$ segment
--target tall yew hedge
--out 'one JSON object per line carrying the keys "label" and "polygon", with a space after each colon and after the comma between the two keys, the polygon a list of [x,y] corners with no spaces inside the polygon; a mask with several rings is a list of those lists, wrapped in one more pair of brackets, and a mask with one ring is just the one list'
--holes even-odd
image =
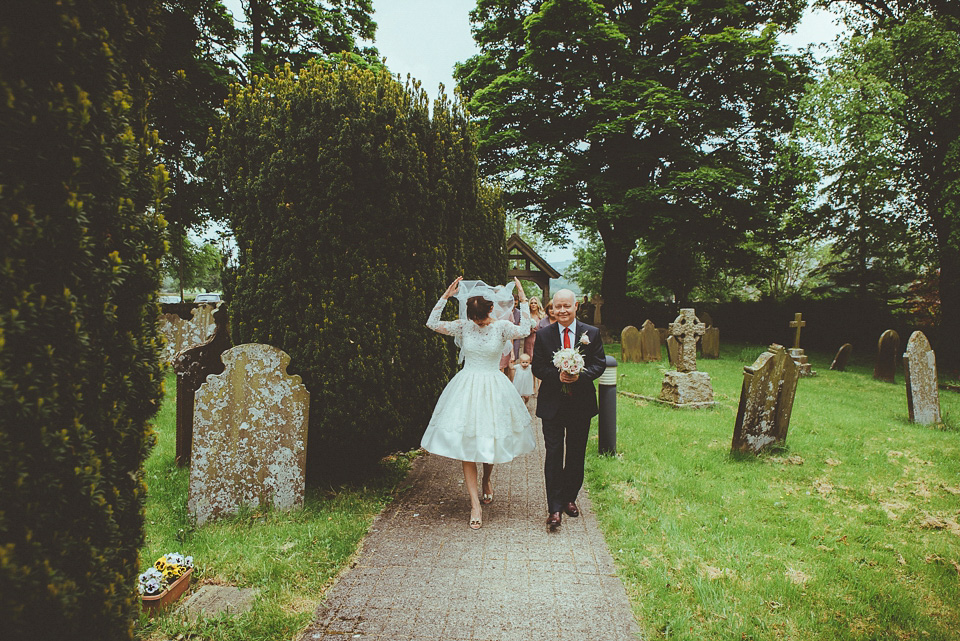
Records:
{"label": "tall yew hedge", "polygon": [[434,101],[432,116],[425,93],[383,71],[317,62],[297,74],[287,69],[231,91],[214,148],[214,159],[224,191],[224,203],[239,245],[239,257],[229,289],[235,341],[269,343],[289,353],[292,360],[289,371],[301,375],[311,394],[308,475],[312,482],[354,475],[389,451],[417,445],[442,387],[453,372],[450,344],[424,327],[427,314],[455,274],[503,282],[506,268],[503,241],[504,217],[497,190],[479,184],[474,146],[465,112],[445,99]]}
{"label": "tall yew hedge", "polygon": [[161,391],[156,302],[161,219],[154,215],[163,175],[152,162],[145,112],[149,46],[154,38],[154,0],[4,0],[0,5],[0,637],[6,640],[89,639],[131,639],[137,610],[138,549],[143,541],[144,487],[142,467],[152,440],[147,421],[157,410]]}

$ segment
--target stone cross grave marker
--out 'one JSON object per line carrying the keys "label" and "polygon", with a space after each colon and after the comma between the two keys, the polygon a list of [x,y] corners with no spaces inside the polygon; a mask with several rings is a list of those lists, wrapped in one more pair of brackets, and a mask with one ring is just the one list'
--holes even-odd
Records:
{"label": "stone cross grave marker", "polygon": [[629,325],[622,330],[621,335],[621,339],[622,361],[634,363],[642,361],[641,344],[641,333],[635,326]]}
{"label": "stone cross grave marker", "polygon": [[795,361],[799,368],[800,374],[803,377],[816,375],[803,350],[799,347],[801,330],[807,323],[803,321],[801,313],[796,313],[794,320],[789,323],[789,326],[796,329],[794,340],[794,346],[788,352]]}
{"label": "stone cross grave marker", "polygon": [[708,373],[696,371],[696,342],[705,332],[705,326],[697,319],[694,308],[683,308],[674,322],[669,325],[668,352],[670,347],[672,338],[676,348],[676,371],[666,371],[658,401],[681,407],[698,408],[712,406],[714,402],[712,384]]}
{"label": "stone cross grave marker", "polygon": [[903,357],[909,415],[910,421],[925,425],[936,424],[941,422],[937,372],[935,355],[925,335],[918,330],[911,334]]}
{"label": "stone cross grave marker", "polygon": [[806,326],[807,322],[802,320],[802,313],[796,313],[794,320],[790,322],[789,326],[796,329],[793,348],[800,349],[800,341],[801,329]]}
{"label": "stone cross grave marker", "polygon": [[603,297],[599,294],[595,294],[592,299],[592,301],[595,306],[592,324],[598,327],[602,325],[602,315],[601,310],[604,303]]}
{"label": "stone cross grave marker", "polygon": [[878,354],[873,376],[874,379],[895,383],[896,362],[899,354],[900,340],[898,333],[895,330],[889,329],[883,332],[878,342]]}
{"label": "stone cross grave marker", "polygon": [[266,502],[281,510],[302,506],[304,493],[309,394],[299,377],[285,373],[291,357],[275,347],[261,344],[244,344],[228,350],[221,355],[225,368],[222,374],[209,376],[196,394],[188,508],[200,525],[223,514],[235,513],[241,505],[257,506]]}
{"label": "stone cross grave marker", "polygon": [[709,359],[719,359],[719,341],[720,333],[719,328],[711,326],[707,328],[701,340],[702,356]]}
{"label": "stone cross grave marker", "polygon": [[704,334],[706,327],[695,315],[695,310],[691,308],[680,309],[680,314],[673,323],[669,324],[668,330],[679,342],[679,351],[677,365],[677,371],[688,372],[696,371],[696,344],[700,337]]}
{"label": "stone cross grave marker", "polygon": [[848,363],[852,350],[852,345],[849,343],[844,343],[839,349],[830,367],[831,370],[838,371],[844,371]]}
{"label": "stone cross grave marker", "polygon": [[760,355],[752,365],[744,367],[744,377],[731,450],[757,453],[769,446],[785,442],[799,377],[799,370],[793,359],[781,345],[772,345],[767,351]]}
{"label": "stone cross grave marker", "polygon": [[643,362],[656,362],[661,360],[661,348],[660,333],[649,319],[644,322],[640,331],[641,339],[641,357]]}

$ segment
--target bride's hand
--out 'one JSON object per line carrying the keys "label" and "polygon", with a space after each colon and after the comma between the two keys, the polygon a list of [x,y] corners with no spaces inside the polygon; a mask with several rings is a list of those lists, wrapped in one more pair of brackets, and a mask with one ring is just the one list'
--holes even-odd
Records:
{"label": "bride's hand", "polygon": [[519,300],[522,304],[522,302],[526,302],[526,297],[521,284],[517,277],[515,277],[514,280],[519,296]]}
{"label": "bride's hand", "polygon": [[461,276],[455,279],[448,287],[442,296],[442,298],[447,299],[451,296],[456,295],[458,292],[459,287],[457,286],[463,277]]}

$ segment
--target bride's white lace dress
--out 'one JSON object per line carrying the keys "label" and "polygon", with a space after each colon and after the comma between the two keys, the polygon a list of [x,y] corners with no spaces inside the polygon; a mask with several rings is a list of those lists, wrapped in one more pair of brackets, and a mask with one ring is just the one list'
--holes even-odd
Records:
{"label": "bride's white lace dress", "polygon": [[482,328],[471,320],[439,321],[446,302],[442,297],[430,314],[427,325],[431,330],[459,338],[464,359],[464,366],[448,383],[440,397],[421,442],[422,447],[432,453],[459,460],[488,463],[504,463],[535,448],[532,417],[515,387],[499,369],[500,357],[508,341],[524,337],[529,333],[530,323],[528,303],[521,303],[521,325],[500,319]]}

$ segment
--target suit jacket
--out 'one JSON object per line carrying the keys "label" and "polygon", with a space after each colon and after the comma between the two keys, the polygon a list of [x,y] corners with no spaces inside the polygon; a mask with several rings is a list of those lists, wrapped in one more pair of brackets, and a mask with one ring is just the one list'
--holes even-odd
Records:
{"label": "suit jacket", "polygon": [[[563,399],[559,370],[552,363],[554,353],[562,347],[559,329],[556,324],[551,324],[537,331],[535,342],[532,367],[534,375],[542,381],[539,389],[537,401],[537,417],[551,419],[555,417],[563,400],[564,412],[571,412],[579,419],[588,419],[598,413],[597,397],[594,382],[604,371],[606,367],[605,355],[599,330],[593,326],[577,321],[576,326],[576,335],[572,344],[583,355],[586,369],[581,372],[576,383],[570,384],[573,394],[567,399]],[[583,335],[587,336],[589,343],[585,345],[580,342]]]}

